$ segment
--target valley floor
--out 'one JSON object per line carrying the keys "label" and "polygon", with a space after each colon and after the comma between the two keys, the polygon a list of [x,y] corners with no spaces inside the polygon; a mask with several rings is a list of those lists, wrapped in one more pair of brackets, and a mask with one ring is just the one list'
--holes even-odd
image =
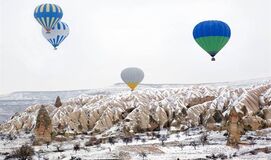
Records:
{"label": "valley floor", "polygon": [[[179,133],[169,134],[165,132],[160,134],[166,134],[168,138],[163,146],[158,139],[152,137],[148,137],[145,135],[141,135],[140,139],[145,139],[146,143],[141,140],[135,140],[127,145],[120,140],[113,145],[109,144],[103,144],[96,146],[92,146],[88,147],[84,146],[85,142],[90,138],[86,135],[82,136],[82,135],[77,136],[76,139],[64,142],[54,142],[47,147],[47,145],[38,146],[34,146],[35,154],[32,159],[40,160],[45,159],[54,160],[58,159],[69,160],[73,157],[89,160],[96,159],[128,159],[139,160],[143,159],[143,153],[145,153],[144,159],[147,160],[176,160],[177,158],[182,159],[211,159],[213,153],[213,156],[223,156],[227,159],[240,159],[267,160],[271,159],[271,138],[271,129],[266,129],[260,132],[265,134],[259,135],[259,132],[247,132],[247,134],[242,136],[242,145],[239,145],[239,149],[227,146],[226,145],[226,139],[225,132],[207,132],[207,144],[203,146],[201,143],[200,138],[203,132],[201,128],[192,128],[188,133],[181,132]],[[11,141],[6,139],[0,140],[0,159],[5,159],[5,153],[10,152],[24,144],[30,144],[31,134],[26,135],[21,133],[16,139]],[[80,143],[81,148],[77,152],[73,150],[73,145]],[[268,152],[266,153],[257,150],[262,150],[262,148],[268,148]],[[253,137],[255,144],[252,144],[248,137]],[[60,146],[61,152],[56,151],[57,146]],[[191,145],[191,142],[195,142],[196,146]]]}

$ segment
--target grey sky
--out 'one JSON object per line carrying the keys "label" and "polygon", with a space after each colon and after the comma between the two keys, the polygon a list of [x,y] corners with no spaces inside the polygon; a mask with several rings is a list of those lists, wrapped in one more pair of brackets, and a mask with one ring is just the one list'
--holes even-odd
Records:
{"label": "grey sky", "polygon": [[[64,0],[53,0],[49,1],[39,0],[0,0],[1,17],[0,22],[0,56],[0,93],[6,93],[21,90],[62,90],[106,87],[121,81],[120,73],[123,68],[133,66],[142,68],[146,76],[142,83],[195,83],[238,80],[270,76],[271,68],[271,0],[98,0]],[[54,51],[50,44],[41,36],[41,26],[34,20],[33,11],[36,6],[44,2],[56,3],[62,7],[64,14],[62,21],[67,23],[70,27],[70,35],[61,45],[58,50]],[[195,42],[192,35],[193,28],[199,21],[217,19],[228,23],[232,31],[232,36],[229,42],[216,57],[217,62],[211,62],[209,57]]]}

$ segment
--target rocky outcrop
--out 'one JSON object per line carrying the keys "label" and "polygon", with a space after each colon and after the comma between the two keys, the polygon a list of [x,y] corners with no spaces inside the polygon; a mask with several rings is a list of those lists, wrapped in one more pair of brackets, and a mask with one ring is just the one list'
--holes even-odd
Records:
{"label": "rocky outcrop", "polygon": [[34,130],[35,139],[34,143],[35,145],[39,145],[44,143],[48,143],[52,141],[51,132],[52,134],[52,125],[51,120],[47,111],[45,107],[46,106],[41,106],[38,112],[38,114],[36,120],[36,124]]}
{"label": "rocky outcrop", "polygon": [[[147,89],[130,92],[126,92],[110,95],[84,95],[74,98],[62,103],[61,107],[56,107],[52,105],[46,105],[45,107],[48,112],[52,125],[52,131],[55,133],[61,133],[78,134],[87,132],[92,134],[109,133],[113,133],[113,130],[117,134],[121,132],[128,134],[132,134],[139,132],[158,130],[162,128],[169,128],[173,131],[177,131],[184,130],[192,126],[202,125],[206,127],[210,130],[215,130],[226,129],[225,124],[229,119],[230,110],[234,107],[242,120],[248,124],[253,124],[252,129],[265,127],[270,125],[270,108],[268,105],[269,92],[270,84],[260,84],[255,86],[239,88],[231,87],[218,87],[198,86],[169,89]],[[27,108],[24,112],[14,115],[12,119],[0,126],[0,131],[8,133],[17,133],[27,128],[31,130],[36,126],[36,118],[41,105],[34,105]],[[262,118],[264,126],[255,124],[254,116]]]}
{"label": "rocky outcrop", "polygon": [[55,103],[55,107],[57,107],[57,108],[61,106],[62,106],[62,104],[61,100],[59,96],[57,96]]}
{"label": "rocky outcrop", "polygon": [[240,97],[240,98],[235,106],[236,108],[240,110],[244,107],[246,108],[247,112],[248,115],[252,115],[256,113],[260,110],[260,96],[267,91],[270,87],[270,85],[262,85],[264,86],[257,87],[249,90]]}
{"label": "rocky outcrop", "polygon": [[244,116],[242,119],[242,122],[244,126],[244,129],[248,131],[255,131],[259,129],[262,129],[263,128],[265,124],[264,120],[260,117],[259,116],[255,116],[247,115],[248,116]]}
{"label": "rocky outcrop", "polygon": [[263,116],[265,121],[266,127],[271,127],[271,106],[270,106],[268,107],[267,107],[262,110],[263,112]]}
{"label": "rocky outcrop", "polygon": [[238,114],[235,108],[236,107],[233,107],[230,112],[229,116],[229,120],[227,122],[226,127],[228,132],[228,136],[227,145],[234,146],[238,145],[239,141],[240,143],[240,138],[243,132],[243,126],[241,120],[242,120],[240,114]]}

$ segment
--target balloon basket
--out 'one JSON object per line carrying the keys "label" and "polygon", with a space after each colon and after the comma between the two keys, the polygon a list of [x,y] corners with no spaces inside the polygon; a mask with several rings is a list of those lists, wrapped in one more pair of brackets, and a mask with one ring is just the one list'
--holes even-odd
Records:
{"label": "balloon basket", "polygon": [[212,57],[211,61],[215,61],[215,59],[216,58]]}

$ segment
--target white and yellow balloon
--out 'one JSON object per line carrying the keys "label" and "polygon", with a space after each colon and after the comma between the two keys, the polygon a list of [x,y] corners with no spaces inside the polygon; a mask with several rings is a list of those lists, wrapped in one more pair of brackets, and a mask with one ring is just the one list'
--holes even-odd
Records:
{"label": "white and yellow balloon", "polygon": [[144,72],[139,68],[134,67],[130,67],[125,69],[121,72],[121,77],[123,81],[127,84],[129,88],[133,91],[143,79],[144,77]]}

